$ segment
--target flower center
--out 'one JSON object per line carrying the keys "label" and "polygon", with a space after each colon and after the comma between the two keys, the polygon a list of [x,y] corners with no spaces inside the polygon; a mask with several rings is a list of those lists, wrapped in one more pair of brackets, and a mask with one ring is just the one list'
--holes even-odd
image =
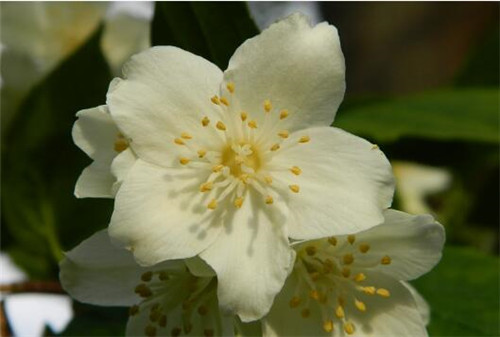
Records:
{"label": "flower center", "polygon": [[253,174],[257,172],[261,166],[261,159],[258,154],[257,150],[252,145],[243,143],[242,145],[228,146],[222,153],[222,157],[221,164],[225,166],[229,167],[230,173],[235,177],[240,179],[246,175]]}

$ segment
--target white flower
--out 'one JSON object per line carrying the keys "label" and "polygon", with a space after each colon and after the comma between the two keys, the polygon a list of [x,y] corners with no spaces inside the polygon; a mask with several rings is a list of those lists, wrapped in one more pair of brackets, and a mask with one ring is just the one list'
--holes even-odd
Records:
{"label": "white flower", "polygon": [[142,267],[138,265],[129,251],[115,247],[111,243],[106,230],[97,233],[66,254],[65,258],[60,265],[60,279],[64,288],[71,296],[80,301],[96,305],[113,306],[130,306],[129,317],[126,329],[126,336],[219,336],[232,336],[237,323],[234,316],[223,316],[219,311],[216,293],[216,279],[209,274],[208,276],[201,275],[197,277],[190,273],[185,262],[177,260],[167,261],[151,267]]}
{"label": "white flower", "polygon": [[277,297],[269,315],[263,319],[264,336],[341,336],[345,335],[397,337],[427,336],[425,326],[428,322],[429,309],[424,299],[405,281],[414,279],[429,271],[440,259],[445,237],[443,227],[429,215],[413,216],[400,211],[386,210],[384,223],[373,228],[355,235],[332,237],[319,240],[299,243],[295,246],[297,257],[294,269],[281,292]]}
{"label": "white flower", "polygon": [[209,61],[174,47],[156,47],[135,56],[124,68],[124,79],[115,79],[110,86],[107,103],[111,116],[137,158],[126,174],[116,196],[115,207],[109,229],[110,236],[131,250],[141,265],[152,265],[165,260],[186,258],[199,255],[217,272],[219,301],[224,308],[238,313],[243,321],[257,320],[268,311],[275,295],[281,288],[293,264],[294,254],[287,239],[311,239],[340,234],[348,234],[372,227],[383,221],[382,210],[390,205],[393,192],[393,180],[390,164],[378,148],[364,140],[330,126],[344,93],[344,62],[336,29],[324,22],[311,29],[304,16],[293,15],[243,43],[236,51],[224,73]]}

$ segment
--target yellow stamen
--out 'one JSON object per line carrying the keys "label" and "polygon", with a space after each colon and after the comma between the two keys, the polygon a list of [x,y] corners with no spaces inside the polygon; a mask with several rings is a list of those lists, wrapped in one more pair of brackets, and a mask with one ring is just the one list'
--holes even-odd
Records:
{"label": "yellow stamen", "polygon": [[351,335],[355,332],[355,328],[353,324],[350,322],[345,322],[344,325],[344,330],[347,334]]}
{"label": "yellow stamen", "polygon": [[242,121],[245,121],[247,119],[248,115],[247,113],[243,111],[243,112],[240,113],[240,117]]}
{"label": "yellow stamen", "polygon": [[146,326],[146,327],[144,331],[145,332],[145,336],[150,337],[155,337],[156,335],[156,328],[154,326],[150,325]]}
{"label": "yellow stamen", "polygon": [[257,128],[257,124],[255,120],[250,121],[248,123],[248,127],[253,128],[251,129],[255,129]]}
{"label": "yellow stamen", "polygon": [[292,173],[298,176],[299,175],[303,172],[302,171],[299,167],[295,166],[293,166],[290,170]]}
{"label": "yellow stamen", "polygon": [[200,192],[206,192],[212,190],[213,186],[213,183],[211,182],[205,182],[207,183],[203,183],[200,187]]}
{"label": "yellow stamen", "polygon": [[135,289],[135,293],[144,298],[150,297],[152,295],[152,291],[151,290],[146,284],[142,283],[138,285],[137,285]]}
{"label": "yellow stamen", "polygon": [[229,106],[229,102],[225,97],[221,97],[220,100],[220,102],[226,106]]}
{"label": "yellow stamen", "polygon": [[276,150],[280,149],[280,145],[279,144],[275,144],[269,149],[272,151],[278,151]]}
{"label": "yellow stamen", "polygon": [[179,162],[183,165],[185,165],[189,163],[190,161],[190,159],[183,157],[181,158],[180,158]]}
{"label": "yellow stamen", "polygon": [[264,106],[263,104],[264,109],[266,112],[270,112],[272,109],[272,105],[270,101],[270,99],[269,101],[268,99],[264,101]]}
{"label": "yellow stamen", "polygon": [[272,177],[268,175],[269,176],[265,176],[264,179],[267,184],[272,184],[273,179],[272,178]]}
{"label": "yellow stamen", "polygon": [[332,246],[336,246],[337,242],[337,239],[334,237],[330,237],[329,239],[328,237],[328,241]]}
{"label": "yellow stamen", "polygon": [[211,100],[213,104],[219,105],[220,103],[220,101],[217,95],[216,95],[212,97]]}
{"label": "yellow stamen", "polygon": [[338,305],[335,311],[335,313],[336,317],[340,319],[345,317],[345,313],[343,307],[344,306]]}
{"label": "yellow stamen", "polygon": [[288,110],[284,109],[280,111],[280,119],[282,120],[286,118],[286,116],[287,118],[289,114]]}
{"label": "yellow stamen", "polygon": [[366,275],[363,273],[358,273],[354,278],[354,279],[356,282],[360,282],[366,279]]}
{"label": "yellow stamen", "polygon": [[367,253],[370,248],[369,244],[365,243],[361,243],[363,244],[360,244],[358,248],[361,253]]}
{"label": "yellow stamen", "polygon": [[365,312],[366,311],[366,307],[365,303],[356,299],[355,299],[354,303],[356,307],[359,311]]}
{"label": "yellow stamen", "polygon": [[280,137],[285,139],[289,137],[289,132],[287,130],[283,130],[279,132],[278,135]]}
{"label": "yellow stamen", "polygon": [[377,144],[373,144],[372,147],[373,150],[379,149],[379,146]]}
{"label": "yellow stamen", "polygon": [[228,82],[226,86],[227,90],[232,94],[233,92],[234,94],[235,86],[233,82]]}
{"label": "yellow stamen", "polygon": [[354,260],[354,256],[352,254],[348,253],[349,254],[345,254],[342,259],[343,264],[348,265],[352,264]]}
{"label": "yellow stamen", "polygon": [[346,278],[348,278],[350,275],[350,268],[346,267],[343,267],[343,268],[341,272],[342,275]]}
{"label": "yellow stamen", "polygon": [[129,316],[133,316],[139,313],[139,307],[138,305],[134,305],[130,307],[129,312]]}
{"label": "yellow stamen", "polygon": [[201,149],[197,151],[198,155],[199,158],[203,158],[206,154],[207,153],[206,150]]}
{"label": "yellow stamen", "polygon": [[298,297],[295,296],[290,300],[289,305],[291,308],[295,308],[299,306],[301,302],[301,299]]}
{"label": "yellow stamen", "polygon": [[216,209],[217,205],[217,201],[216,199],[212,199],[212,201],[207,205],[207,209],[208,208],[213,210]]}
{"label": "yellow stamen", "polygon": [[333,331],[333,321],[331,320],[327,320],[323,322],[323,328],[325,332],[329,333]]}
{"label": "yellow stamen", "polygon": [[197,311],[199,315],[204,316],[208,313],[208,308],[206,306],[202,305],[198,307]]}
{"label": "yellow stamen", "polygon": [[300,187],[297,185],[289,185],[290,190],[295,193],[298,193],[300,191]]}
{"label": "yellow stamen", "polygon": [[209,118],[205,116],[202,120],[201,122],[203,127],[206,127],[210,122]]}
{"label": "yellow stamen", "polygon": [[218,165],[216,165],[212,167],[212,171],[215,173],[220,172],[224,167],[224,165],[220,164]]}
{"label": "yellow stamen", "polygon": [[241,208],[243,203],[244,199],[243,197],[237,197],[234,201],[234,206],[237,208]]}
{"label": "yellow stamen", "polygon": [[320,296],[319,292],[316,290],[311,290],[309,294],[310,297],[315,300],[319,300]]}
{"label": "yellow stamen", "polygon": [[382,297],[390,297],[390,293],[387,289],[381,288],[380,288],[376,290],[376,294]]}
{"label": "yellow stamen", "polygon": [[274,201],[272,197],[273,196],[268,195],[265,199],[265,203],[268,204],[273,204],[273,200]]}
{"label": "yellow stamen", "polygon": [[192,139],[192,137],[189,133],[185,132],[181,133],[181,138],[188,139]]}
{"label": "yellow stamen", "polygon": [[356,239],[355,235],[350,235],[347,237],[347,241],[350,242],[348,243],[352,245],[355,241]]}
{"label": "yellow stamen", "polygon": [[365,294],[370,295],[374,295],[376,291],[375,287],[371,286],[366,286],[368,287],[362,287],[361,289]]}
{"label": "yellow stamen", "polygon": [[299,139],[299,143],[306,143],[310,141],[310,137],[308,136],[303,136]]}
{"label": "yellow stamen", "polygon": [[305,250],[307,254],[307,255],[312,256],[316,254],[317,252],[317,248],[314,246],[307,246],[305,249]]}
{"label": "yellow stamen", "polygon": [[151,281],[153,275],[152,271],[150,271],[143,273],[141,276],[141,280],[145,282],[147,282]]}
{"label": "yellow stamen", "polygon": [[391,262],[392,261],[390,257],[386,255],[387,256],[384,256],[381,260],[381,264],[385,265],[389,265]]}
{"label": "yellow stamen", "polygon": [[127,149],[129,145],[127,140],[125,138],[121,137],[120,137],[115,141],[114,146],[114,150],[119,153],[122,152]]}
{"label": "yellow stamen", "polygon": [[224,123],[220,121],[219,120],[216,124],[216,128],[222,131],[225,131],[226,129],[226,127]]}
{"label": "yellow stamen", "polygon": [[175,144],[179,145],[183,145],[185,144],[184,141],[180,138],[175,138],[174,141]]}

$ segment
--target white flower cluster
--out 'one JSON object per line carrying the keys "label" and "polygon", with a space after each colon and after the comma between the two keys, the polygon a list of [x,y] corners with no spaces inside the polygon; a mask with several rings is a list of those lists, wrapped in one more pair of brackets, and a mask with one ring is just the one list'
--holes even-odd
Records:
{"label": "white flower cluster", "polygon": [[172,46],[155,47],[136,55],[123,67],[124,78],[116,78],[110,85],[105,106],[80,111],[73,130],[74,142],[95,161],[82,172],[75,189],[76,197],[104,197],[116,199],[109,228],[96,234],[68,253],[62,263],[60,277],[65,289],[76,299],[93,304],[131,307],[126,335],[167,336],[345,336],[425,336],[429,312],[425,302],[407,282],[427,272],[439,261],[444,241],[444,229],[429,215],[415,216],[389,209],[395,188],[390,163],[376,145],[331,126],[345,91],[345,65],[336,28],[324,22],[312,28],[304,16],[295,14],[271,26],[261,34],[244,42],[235,52],[224,72],[207,60]]}

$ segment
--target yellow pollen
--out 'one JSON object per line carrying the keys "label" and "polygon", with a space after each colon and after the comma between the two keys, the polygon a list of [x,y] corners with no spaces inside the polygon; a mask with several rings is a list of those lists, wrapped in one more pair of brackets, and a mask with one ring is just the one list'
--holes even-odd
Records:
{"label": "yellow pollen", "polygon": [[343,307],[344,306],[338,305],[335,311],[335,316],[340,319],[345,317],[345,313]]}
{"label": "yellow pollen", "polygon": [[292,173],[298,176],[299,175],[303,172],[302,171],[299,167],[295,166],[293,166],[290,170]]}
{"label": "yellow pollen", "polygon": [[352,264],[354,261],[354,256],[352,254],[348,253],[349,254],[345,254],[342,259],[343,264],[348,265]]}
{"label": "yellow pollen", "polygon": [[265,199],[265,203],[268,204],[273,204],[273,200],[272,196],[268,195]]}
{"label": "yellow pollen", "polygon": [[321,276],[321,273],[317,272],[314,272],[310,274],[311,279],[314,281],[318,281]]}
{"label": "yellow pollen", "polygon": [[244,198],[242,197],[237,197],[234,201],[234,206],[237,208],[241,208],[244,201]]}
{"label": "yellow pollen", "polygon": [[129,315],[132,316],[136,315],[139,311],[139,307],[138,305],[134,305],[130,307],[129,311]]}
{"label": "yellow pollen", "polygon": [[166,327],[167,323],[167,317],[166,315],[162,315],[159,320],[158,323],[159,326],[162,327]]}
{"label": "yellow pollen", "polygon": [[161,281],[165,281],[169,279],[169,277],[167,273],[168,272],[162,271],[158,274],[160,275],[158,276]]}
{"label": "yellow pollen", "polygon": [[280,137],[284,139],[288,138],[289,136],[289,132],[287,130],[283,130],[279,132],[278,135]]}
{"label": "yellow pollen", "polygon": [[192,139],[192,137],[189,133],[185,132],[181,133],[181,138],[188,139]]}
{"label": "yellow pollen", "polygon": [[372,147],[373,150],[379,149],[379,146],[377,144],[373,144]]}
{"label": "yellow pollen", "polygon": [[152,295],[152,291],[151,290],[146,284],[143,283],[136,286],[135,291],[138,295],[144,298],[150,297]]}
{"label": "yellow pollen", "polygon": [[391,262],[392,261],[390,257],[386,255],[387,256],[385,256],[382,258],[380,263],[384,265],[389,265]]}
{"label": "yellow pollen", "polygon": [[229,106],[229,102],[225,97],[221,97],[220,100],[220,102],[226,106]]}
{"label": "yellow pollen", "polygon": [[255,120],[252,120],[248,122],[248,127],[253,128],[251,129],[255,129],[257,128],[257,124]]}
{"label": "yellow pollen", "polygon": [[209,118],[205,116],[202,120],[201,122],[203,127],[206,127],[210,122]]}
{"label": "yellow pollen", "polygon": [[356,282],[360,282],[366,279],[366,275],[363,273],[358,273],[354,278],[354,279]]}
{"label": "yellow pollen", "polygon": [[310,315],[310,310],[306,308],[301,311],[301,316],[304,318],[308,318]]}
{"label": "yellow pollen", "polygon": [[216,199],[212,199],[212,200],[207,206],[208,209],[212,209],[212,210],[216,209],[217,205],[217,201]]}
{"label": "yellow pollen", "polygon": [[350,268],[346,267],[344,267],[341,272],[342,275],[346,278],[348,278],[350,275]]}
{"label": "yellow pollen", "polygon": [[239,177],[239,178],[244,184],[248,184],[248,180],[250,176],[249,175],[245,173],[246,174],[241,174]]}
{"label": "yellow pollen", "polygon": [[382,297],[390,297],[390,293],[387,289],[381,288],[380,288],[376,290],[376,294]]}
{"label": "yellow pollen", "polygon": [[201,149],[197,151],[198,155],[199,158],[203,158],[206,154],[207,153],[206,150]]}
{"label": "yellow pollen", "polygon": [[279,144],[275,144],[269,149],[272,151],[278,151],[276,150],[280,149],[280,145]]}
{"label": "yellow pollen", "polygon": [[347,237],[347,241],[350,242],[348,243],[352,245],[355,241],[356,239],[355,235],[350,235]]}
{"label": "yellow pollen", "polygon": [[312,256],[316,254],[317,250],[318,249],[314,246],[307,246],[305,249],[305,250],[307,254],[307,255]]}
{"label": "yellow pollen", "polygon": [[328,333],[333,331],[333,321],[331,320],[327,320],[323,322],[323,328],[325,332],[329,332]]}
{"label": "yellow pollen", "polygon": [[367,253],[370,248],[369,244],[365,243],[361,243],[363,244],[360,244],[358,248],[361,253]]}
{"label": "yellow pollen", "polygon": [[368,287],[362,287],[361,289],[365,294],[370,295],[374,295],[376,291],[375,287],[371,286],[366,286]]}
{"label": "yellow pollen", "polygon": [[295,296],[290,300],[289,305],[291,308],[295,308],[299,306],[301,302],[301,299],[298,297]]}
{"label": "yellow pollen", "polygon": [[336,246],[337,242],[337,239],[334,237],[330,237],[329,239],[328,237],[328,241],[332,246]]}
{"label": "yellow pollen", "polygon": [[187,158],[184,157],[180,158],[179,162],[183,165],[185,165],[189,163],[191,161]]}
{"label": "yellow pollen", "polygon": [[147,282],[151,281],[153,274],[153,272],[151,271],[150,271],[143,273],[141,276],[141,280],[145,282]]}
{"label": "yellow pollen", "polygon": [[266,99],[268,100],[265,100],[263,105],[264,109],[266,112],[270,112],[272,109],[272,105],[270,101],[271,100]]}
{"label": "yellow pollen", "polygon": [[310,141],[310,137],[308,136],[303,136],[299,139],[299,143],[306,143]]}
{"label": "yellow pollen", "polygon": [[151,337],[157,336],[156,335],[156,328],[153,326],[150,325],[146,326],[146,327],[144,331],[146,336]]}
{"label": "yellow pollen", "polygon": [[203,183],[200,187],[200,192],[206,192],[212,190],[213,186],[213,183],[211,182],[205,182],[207,183]]}
{"label": "yellow pollen", "polygon": [[122,152],[127,149],[129,145],[127,140],[120,135],[119,136],[115,141],[114,146],[114,150],[119,153]]}
{"label": "yellow pollen", "polygon": [[286,116],[287,118],[289,114],[288,110],[284,109],[285,110],[281,110],[280,113],[280,119],[282,120],[286,118]]}
{"label": "yellow pollen", "polygon": [[265,176],[264,179],[267,184],[272,184],[273,179],[272,178],[271,176]]}
{"label": "yellow pollen", "polygon": [[175,144],[179,145],[183,145],[185,144],[184,141],[180,138],[175,138],[174,141]]}
{"label": "yellow pollen", "polygon": [[300,187],[297,185],[289,185],[290,190],[295,193],[298,193],[300,191]]}
{"label": "yellow pollen", "polygon": [[316,290],[311,290],[309,294],[310,297],[315,300],[319,300],[320,296],[319,292]]}
{"label": "yellow pollen", "polygon": [[198,307],[197,311],[199,315],[203,316],[207,314],[208,312],[208,308],[206,306],[202,305]]}
{"label": "yellow pollen", "polygon": [[218,165],[216,165],[212,167],[212,171],[215,173],[220,172],[224,167],[224,165],[220,164]]}
{"label": "yellow pollen", "polygon": [[217,95],[214,96],[210,98],[212,99],[209,100],[211,100],[213,104],[219,105],[220,103],[220,101]]}
{"label": "yellow pollen", "polygon": [[354,323],[349,322],[345,322],[344,325],[344,330],[347,334],[351,335],[355,332],[355,328],[353,324]]}
{"label": "yellow pollen", "polygon": [[216,128],[222,131],[225,131],[226,129],[226,127],[224,123],[220,121],[218,121],[216,125]]}
{"label": "yellow pollen", "polygon": [[233,82],[228,82],[226,86],[227,90],[232,94],[233,92],[234,94],[235,86]]}
{"label": "yellow pollen", "polygon": [[355,299],[354,303],[356,307],[359,311],[365,312],[366,311],[366,307],[365,303],[356,299]]}
{"label": "yellow pollen", "polygon": [[240,117],[242,121],[245,121],[246,120],[248,116],[246,112],[244,112],[244,111],[240,113]]}

